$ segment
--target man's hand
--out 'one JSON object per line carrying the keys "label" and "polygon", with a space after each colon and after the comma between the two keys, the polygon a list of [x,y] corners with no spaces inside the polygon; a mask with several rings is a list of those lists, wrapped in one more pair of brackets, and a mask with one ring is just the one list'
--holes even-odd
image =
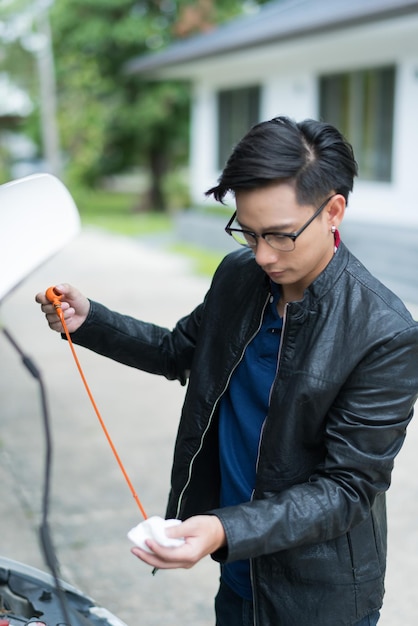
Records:
{"label": "man's hand", "polygon": [[[62,295],[61,307],[68,330],[71,333],[77,330],[85,320],[88,314],[90,307],[90,302],[84,295],[75,288],[68,284],[59,284],[53,288],[58,294]],[[56,312],[54,305],[49,301],[44,292],[39,292],[35,298],[36,302],[40,303],[42,312],[45,314],[48,324],[52,330],[62,333],[64,332],[61,322]]]}
{"label": "man's hand", "polygon": [[171,548],[163,547],[153,540],[147,540],[146,544],[154,552],[151,554],[137,547],[131,549],[132,553],[147,564],[159,569],[191,568],[204,557],[214,552],[226,543],[225,533],[222,524],[216,516],[207,515],[193,516],[181,524],[166,528],[167,536],[173,538],[185,538],[185,542],[181,547]]}

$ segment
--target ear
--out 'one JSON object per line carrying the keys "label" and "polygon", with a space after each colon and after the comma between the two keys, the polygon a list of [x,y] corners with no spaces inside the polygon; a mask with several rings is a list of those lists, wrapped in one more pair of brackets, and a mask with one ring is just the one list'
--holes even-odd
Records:
{"label": "ear", "polygon": [[335,194],[329,202],[326,208],[326,215],[330,230],[333,225],[337,229],[344,217],[346,205],[346,200],[342,194]]}

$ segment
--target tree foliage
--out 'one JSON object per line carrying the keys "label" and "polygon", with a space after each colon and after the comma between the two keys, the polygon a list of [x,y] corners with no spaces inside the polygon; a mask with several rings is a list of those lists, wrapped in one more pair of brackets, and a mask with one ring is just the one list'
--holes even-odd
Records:
{"label": "tree foliage", "polygon": [[[92,186],[99,184],[104,177],[140,166],[149,172],[150,187],[148,195],[142,197],[142,208],[166,209],[162,182],[167,171],[187,161],[188,150],[189,102],[189,85],[171,82],[147,82],[122,71],[126,62],[137,56],[162,49],[176,39],[207,31],[220,23],[241,13],[246,4],[239,0],[55,0],[50,12],[56,75],[60,138],[65,157],[66,171],[70,181]],[[16,2],[24,6],[26,0],[8,0],[8,4]],[[246,0],[260,5],[263,0]]]}
{"label": "tree foliage", "polygon": [[94,184],[103,176],[126,170],[130,167],[140,165],[149,170],[151,183],[148,196],[141,199],[144,206],[164,210],[166,206],[162,183],[165,173],[171,168],[186,162],[188,153],[189,101],[189,89],[187,85],[169,82],[147,82],[123,73],[123,65],[133,57],[161,49],[171,43],[174,39],[209,30],[217,24],[242,12],[244,4],[237,0],[56,0],[51,16],[58,77],[60,114],[63,142],[69,157],[68,167],[71,174],[89,184]]}

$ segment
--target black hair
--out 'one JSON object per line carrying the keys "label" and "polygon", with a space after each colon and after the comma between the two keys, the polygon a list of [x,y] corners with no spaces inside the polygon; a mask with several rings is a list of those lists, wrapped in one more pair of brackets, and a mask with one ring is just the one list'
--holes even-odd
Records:
{"label": "black hair", "polygon": [[235,147],[226,164],[216,186],[206,192],[207,196],[213,195],[216,201],[222,202],[228,191],[251,190],[285,180],[294,182],[297,201],[301,204],[317,203],[332,192],[343,194],[347,202],[349,193],[353,187],[353,180],[357,173],[357,166],[352,147],[337,129],[328,123],[308,119],[298,123],[285,116],[280,116],[256,125],[247,133]]}

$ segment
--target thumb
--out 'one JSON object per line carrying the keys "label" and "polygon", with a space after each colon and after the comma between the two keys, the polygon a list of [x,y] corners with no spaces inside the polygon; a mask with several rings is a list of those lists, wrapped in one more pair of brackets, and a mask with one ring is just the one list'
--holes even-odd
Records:
{"label": "thumb", "polygon": [[183,538],[186,536],[186,532],[185,526],[187,529],[187,524],[178,520],[166,520],[165,533],[168,538],[177,539]]}
{"label": "thumb", "polygon": [[71,285],[67,283],[61,283],[54,286],[54,290],[60,298],[62,302],[66,302],[70,304],[70,306],[77,306],[81,299],[84,299],[84,297],[78,289]]}
{"label": "thumb", "polygon": [[76,295],[77,290],[69,284],[65,283],[61,283],[54,286],[54,291],[59,295],[65,296],[66,298],[70,299]]}

